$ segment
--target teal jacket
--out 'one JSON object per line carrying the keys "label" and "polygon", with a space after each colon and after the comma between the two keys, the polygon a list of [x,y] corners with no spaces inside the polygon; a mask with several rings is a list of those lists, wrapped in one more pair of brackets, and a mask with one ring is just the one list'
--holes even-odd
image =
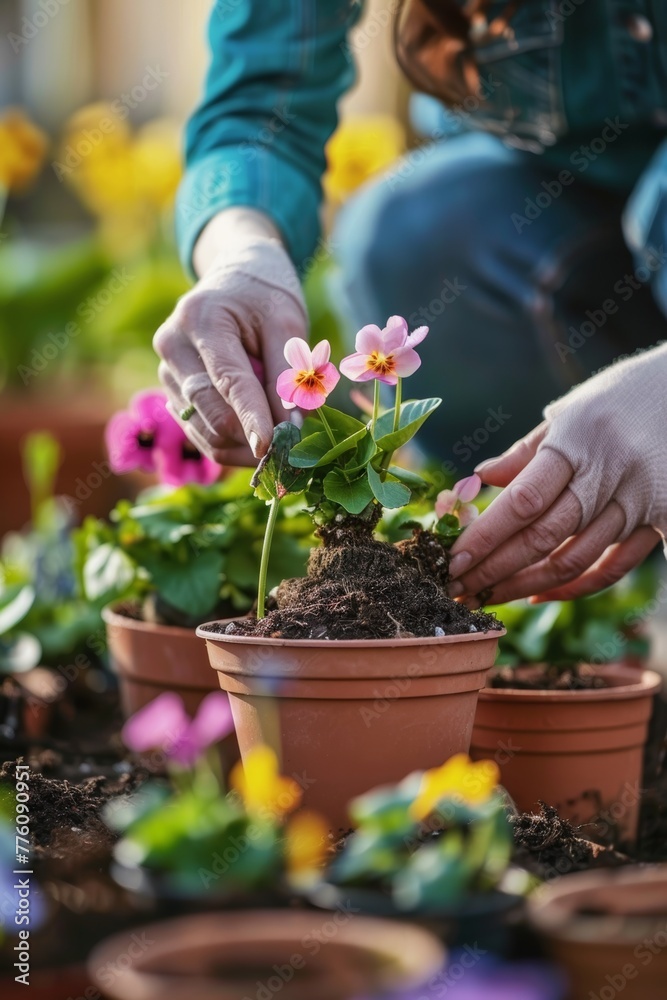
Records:
{"label": "teal jacket", "polygon": [[[373,43],[381,24],[399,6],[394,0],[367,21],[353,43],[349,34],[364,6],[355,0],[216,0],[210,21],[209,36],[212,58],[202,100],[188,124],[186,140],[187,169],[177,201],[177,234],[184,264],[191,270],[192,249],[202,228],[222,208],[243,205],[260,209],[276,222],[297,265],[303,268],[317,245],[325,144],[337,124],[336,103],[355,79],[355,50]],[[646,247],[661,245],[663,189],[667,183],[667,45],[667,0],[525,0],[512,20],[513,34],[476,50],[485,99],[453,110],[466,128],[481,128],[548,160],[556,170],[573,169],[596,184],[629,194],[625,220],[626,238],[639,259]],[[492,0],[491,15],[505,8],[507,0]]]}

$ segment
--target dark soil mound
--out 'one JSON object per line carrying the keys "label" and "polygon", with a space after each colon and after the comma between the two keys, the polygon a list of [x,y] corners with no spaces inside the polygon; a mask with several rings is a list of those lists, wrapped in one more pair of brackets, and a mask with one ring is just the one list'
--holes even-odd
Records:
{"label": "dark soil mound", "polygon": [[[29,799],[30,833],[34,854],[38,858],[76,857],[79,861],[108,852],[116,838],[100,817],[102,809],[111,799],[128,793],[138,782],[137,774],[125,774],[114,780],[100,775],[89,778],[78,784],[63,779],[47,777],[31,769],[29,780]],[[0,786],[13,790],[16,783],[16,765],[24,761],[19,757],[17,761],[5,761],[0,769]]]}
{"label": "dark soil mound", "polygon": [[577,828],[561,817],[555,808],[540,801],[541,812],[537,814],[527,813],[512,817],[513,833],[515,848],[514,860],[518,864],[545,880],[593,867],[610,867],[628,863],[629,859],[623,855],[582,838]]}
{"label": "dark soil mound", "polygon": [[317,529],[324,545],[312,551],[306,577],[282,581],[275,594],[267,616],[260,620],[246,619],[219,629],[228,633],[291,639],[385,639],[459,634],[477,631],[501,630],[502,624],[491,614],[471,610],[447,597],[449,553],[431,532],[416,530],[412,538],[394,545],[374,539],[372,524],[354,518]]}

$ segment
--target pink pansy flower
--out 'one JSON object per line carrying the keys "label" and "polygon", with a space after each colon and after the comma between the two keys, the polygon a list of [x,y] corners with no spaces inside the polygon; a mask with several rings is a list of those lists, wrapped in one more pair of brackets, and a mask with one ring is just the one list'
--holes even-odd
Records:
{"label": "pink pansy flower", "polygon": [[212,692],[205,697],[193,719],[188,716],[181,697],[173,692],[164,692],[130,718],[125,724],[121,734],[124,742],[132,751],[141,752],[157,749],[163,750],[166,756],[183,767],[191,767],[208,747],[229,735],[235,729],[227,695],[222,692]]}
{"label": "pink pansy flower", "polygon": [[160,425],[170,418],[166,410],[165,394],[158,390],[146,390],[134,395],[127,410],[121,411],[113,415],[107,424],[105,432],[105,440],[111,467],[114,473],[123,474],[137,469],[148,472],[154,472],[156,468],[156,456],[155,447]]}
{"label": "pink pansy flower", "polygon": [[339,381],[340,375],[336,368],[330,361],[330,343],[326,340],[319,342],[311,351],[307,343],[301,338],[292,338],[285,344],[284,355],[291,368],[280,374],[275,387],[286,409],[297,407],[308,410],[317,409],[325,403],[327,397]]}
{"label": "pink pansy flower", "polygon": [[178,486],[193,482],[209,484],[215,481],[221,473],[221,466],[201,454],[190,442],[181,426],[168,411],[166,394],[159,390],[144,390],[133,397],[127,410],[115,414],[108,422],[105,433],[105,439],[112,470],[118,475],[138,469],[142,471],[156,473],[163,485]]}
{"label": "pink pansy flower", "polygon": [[341,372],[353,381],[362,382],[376,379],[391,386],[397,384],[398,379],[412,375],[420,366],[421,360],[414,348],[425,339],[429,328],[425,326],[419,327],[410,335],[406,320],[399,316],[391,316],[383,330],[373,324],[365,326],[357,333],[355,342],[356,352],[343,359],[340,364]]}
{"label": "pink pansy flower", "polygon": [[479,475],[474,474],[457,482],[451,490],[443,490],[437,496],[435,506],[436,517],[441,518],[447,514],[453,515],[457,517],[462,528],[468,526],[479,514],[477,507],[471,502],[478,494],[482,485]]}
{"label": "pink pansy flower", "polygon": [[209,485],[218,479],[222,470],[218,464],[201,453],[189,440],[180,425],[172,419],[160,429],[156,461],[156,467],[161,483],[171,486],[179,486],[191,483]]}

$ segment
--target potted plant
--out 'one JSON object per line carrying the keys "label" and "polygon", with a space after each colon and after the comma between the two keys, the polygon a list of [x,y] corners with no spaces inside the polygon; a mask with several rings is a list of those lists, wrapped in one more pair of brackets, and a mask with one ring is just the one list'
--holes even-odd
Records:
{"label": "potted plant", "polygon": [[[276,388],[288,407],[298,406],[309,411],[301,431],[287,421],[276,428],[273,444],[254,475],[253,486],[270,510],[260,571],[256,617],[207,624],[199,628],[222,687],[229,693],[242,757],[260,741],[274,747],[287,774],[308,775],[305,802],[326,815],[336,828],[345,824],[348,800],[372,787],[397,780],[408,771],[434,766],[456,752],[467,751],[478,692],[493,661],[502,627],[493,615],[471,611],[447,597],[448,548],[462,526],[450,512],[437,519],[432,532],[416,525],[412,537],[395,545],[377,539],[373,532],[384,509],[401,508],[430,487],[421,477],[393,464],[394,451],[408,443],[441,401],[433,399],[402,402],[402,380],[420,365],[416,347],[427,334],[425,326],[410,335],[404,319],[392,316],[384,330],[368,325],[357,336],[357,353],[341,361],[341,370],[355,381],[376,381],[372,418],[364,422],[326,405],[327,396],[340,379],[325,340],[310,351],[303,340],[291,339],[284,350],[290,368],[279,377]],[[312,550],[306,577],[284,580],[266,605],[266,577],[273,529],[286,494],[304,495],[322,545]],[[380,382],[396,386],[394,406],[381,413]],[[460,488],[476,492],[480,481],[475,477]]]}
{"label": "potted plant", "polygon": [[503,790],[497,786],[499,771],[493,760],[472,763],[466,754],[456,754],[437,769],[410,775],[397,785],[378,788],[351,801],[349,811],[355,830],[346,837],[320,883],[309,894],[315,904],[332,907],[347,902],[363,913],[417,920],[433,929],[451,945],[478,944],[486,950],[501,951],[506,943],[503,923],[508,914],[521,908],[522,894],[532,882],[527,873],[509,867],[513,849],[513,837]]}
{"label": "potted plant", "polygon": [[503,606],[498,610],[510,627],[503,649],[504,664],[494,669],[480,695],[471,744],[471,756],[482,759],[502,747],[507,749],[501,756],[501,780],[521,811],[534,811],[540,800],[557,807],[560,815],[580,825],[603,815],[607,826],[617,826],[618,844],[636,837],[641,791],[642,763],[653,699],[661,684],[660,676],[627,658],[638,655],[647,645],[636,629],[652,590],[649,579],[622,583],[602,594],[572,602]]}
{"label": "potted plant", "polygon": [[[217,686],[201,643],[195,638],[194,627],[211,614],[227,615],[247,611],[253,603],[266,519],[265,506],[253,496],[243,472],[231,475],[216,483],[222,469],[199,454],[166,409],[166,398],[160,391],[143,391],[133,399],[128,410],[115,415],[106,430],[111,466],[118,474],[137,469],[156,474],[163,486],[145,491],[135,504],[122,500],[110,514],[110,523],[89,518],[75,535],[79,556],[80,589],[90,601],[109,605],[104,611],[111,661],[119,678],[124,712],[129,716],[162,690],[178,691],[192,714],[204,695]],[[277,560],[272,572],[272,581],[280,569],[299,572],[305,563],[311,530],[309,519],[292,508],[282,511],[276,528]]]}
{"label": "potted plant", "polygon": [[122,885],[158,902],[160,911],[181,912],[189,907],[243,907],[287,902],[289,884],[304,886],[316,878],[329,847],[327,822],[312,811],[298,810],[303,791],[294,779],[280,775],[276,756],[268,747],[256,746],[243,765],[237,762],[230,774],[227,791],[218,756],[211,748],[234,730],[227,697],[219,690],[208,693],[191,720],[180,697],[170,691],[162,694],[127,721],[121,734],[126,745],[137,753],[157,752],[166,762],[170,782],[152,779],[124,798],[113,799],[104,812],[105,821],[121,838],[114,847],[115,877]]}
{"label": "potted plant", "polygon": [[604,1000],[621,995],[628,1000],[663,1000],[667,975],[667,930],[667,865],[649,865],[628,867],[613,871],[582,872],[565,876],[538,890],[528,904],[532,926],[543,936],[552,955],[563,967],[569,979],[571,1000]]}

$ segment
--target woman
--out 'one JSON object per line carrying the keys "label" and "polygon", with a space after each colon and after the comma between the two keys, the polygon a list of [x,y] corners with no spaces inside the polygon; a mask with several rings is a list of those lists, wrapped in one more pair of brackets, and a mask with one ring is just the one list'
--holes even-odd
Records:
{"label": "woman", "polygon": [[[537,424],[544,403],[619,354],[655,344],[664,336],[667,301],[663,183],[667,159],[667,6],[647,0],[472,0],[412,0],[390,4],[399,61],[414,85],[447,102],[460,134],[411,157],[346,207],[333,238],[349,307],[360,325],[399,313],[431,325],[417,391],[445,397],[441,425],[432,424],[430,444],[451,472],[463,473]],[[178,227],[183,259],[198,281],[156,336],[161,378],[194,443],[222,463],[251,462],[267,450],[274,422],[285,416],[274,390],[287,338],[308,335],[298,273],[307,269],[316,247],[325,143],[336,124],[336,101],[354,80],[349,34],[362,5],[344,0],[219,0],[210,23],[212,59],[204,98],[187,128],[188,170],[179,196]],[[547,447],[544,427],[486,474],[489,481],[507,483],[530,458],[519,482],[465,537],[468,559],[455,564],[461,593],[471,594],[510,577],[513,597],[529,585],[518,574],[542,554],[528,547],[517,565],[494,549],[521,531],[530,531],[546,549],[563,541],[521,507],[510,510],[512,490],[524,497],[523,481],[540,493],[541,510],[562,514],[558,498],[573,496],[565,523],[570,536],[590,532],[600,511],[574,491],[595,456],[627,455],[636,444],[630,418],[637,400],[624,388],[637,380],[621,366],[610,390],[593,381],[585,389],[586,409],[567,397],[547,416],[548,426],[567,427],[579,442],[577,449]],[[626,504],[596,542],[577,551],[580,564],[590,565],[600,546],[648,523],[661,530],[655,505],[637,502],[630,517]],[[572,564],[561,556],[551,576],[529,580],[534,594],[572,576]],[[642,427],[664,417],[664,401],[642,392]],[[633,560],[657,539],[646,529],[639,544],[628,534]],[[620,418],[611,422],[589,417],[609,410],[610,391]],[[648,356],[651,372],[665,362],[659,350]],[[263,361],[264,385],[254,374],[251,357]]]}

